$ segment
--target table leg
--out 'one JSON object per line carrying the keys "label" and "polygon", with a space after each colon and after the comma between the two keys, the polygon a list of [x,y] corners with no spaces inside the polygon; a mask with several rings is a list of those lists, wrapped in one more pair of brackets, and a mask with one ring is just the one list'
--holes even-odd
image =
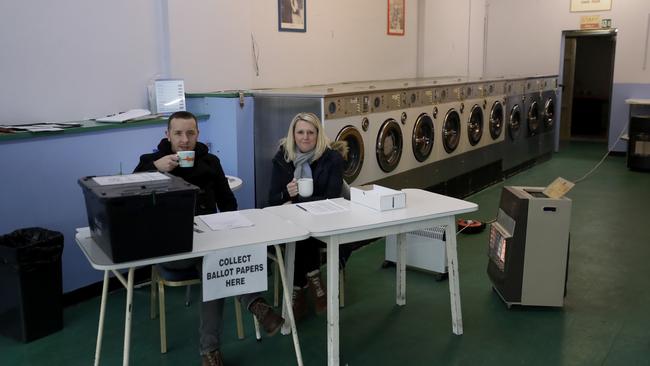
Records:
{"label": "table leg", "polygon": [[462,315],[459,284],[459,274],[457,252],[456,234],[455,230],[456,228],[455,217],[450,215],[447,219],[445,233],[447,254],[448,270],[448,276],[451,308],[452,324],[452,330],[454,334],[459,335],[463,334]]}
{"label": "table leg", "polygon": [[105,315],[106,301],[108,289],[109,276],[109,272],[107,269],[104,273],[102,295],[100,305],[100,311],[98,329],[96,344],[96,349],[95,354],[94,365],[97,366],[99,365],[100,356],[103,337],[103,331]]}
{"label": "table leg", "polygon": [[340,239],[335,236],[330,236],[327,241],[327,311],[328,351],[328,366],[338,366],[340,361],[339,348],[339,245]]}
{"label": "table leg", "polygon": [[[292,309],[292,298],[290,294],[285,272],[284,267],[284,262],[281,249],[279,245],[274,245],[276,252],[276,256],[278,261],[278,265],[282,282],[284,303],[284,309],[286,309],[291,329],[298,366],[302,366],[303,362],[301,352],[295,320]],[[291,244],[295,246],[295,242]],[[293,267],[293,264],[290,266]]]}
{"label": "table leg", "polygon": [[406,304],[406,237],[406,233],[401,233],[396,235],[396,305],[402,306]]}
{"label": "table leg", "polygon": [[124,347],[123,360],[123,365],[128,366],[129,362],[130,343],[132,316],[133,291],[134,273],[134,267],[130,268],[128,272],[127,289],[126,309],[125,320]]}
{"label": "table leg", "polygon": [[[295,258],[295,242],[285,243],[286,260],[283,266],[279,261],[278,265],[280,268],[284,266],[285,270],[285,274],[286,280],[282,282],[283,289],[285,288],[289,289],[293,291],[294,268]],[[285,322],[281,328],[281,332],[284,336],[288,334],[292,331],[290,325]],[[282,310],[282,314],[283,318],[288,319],[288,307],[291,307],[292,303],[291,301],[288,306],[283,302]],[[282,279],[282,272],[281,277]],[[276,250],[277,253],[277,247]]]}

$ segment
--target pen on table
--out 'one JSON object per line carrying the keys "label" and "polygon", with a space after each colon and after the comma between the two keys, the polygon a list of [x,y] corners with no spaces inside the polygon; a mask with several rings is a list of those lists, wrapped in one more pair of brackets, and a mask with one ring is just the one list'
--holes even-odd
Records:
{"label": "pen on table", "polygon": [[308,212],[308,210],[301,206],[297,204],[296,206],[306,212]]}

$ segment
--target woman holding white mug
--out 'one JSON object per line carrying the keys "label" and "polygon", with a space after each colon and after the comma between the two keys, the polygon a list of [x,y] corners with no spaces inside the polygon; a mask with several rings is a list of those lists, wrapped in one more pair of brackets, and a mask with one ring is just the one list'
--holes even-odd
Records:
{"label": "woman holding white mug", "polygon": [[[344,158],[347,153],[347,145],[344,141],[331,143],[324,133],[319,119],[314,113],[300,113],[293,118],[288,130],[287,136],[280,141],[279,149],[272,161],[273,163],[269,201],[270,206],[340,197],[343,185]],[[309,288],[314,300],[316,313],[320,314],[326,312],[326,292],[320,277],[320,253],[319,248],[323,246],[318,240],[310,238],[296,245],[294,280],[294,313],[297,319],[306,314],[305,288]]]}

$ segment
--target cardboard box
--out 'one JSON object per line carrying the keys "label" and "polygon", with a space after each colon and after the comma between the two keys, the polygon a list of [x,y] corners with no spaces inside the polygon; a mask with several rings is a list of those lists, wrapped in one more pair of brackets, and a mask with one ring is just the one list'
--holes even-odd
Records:
{"label": "cardboard box", "polygon": [[158,173],[139,173],[121,176],[85,177],[78,180],[84,194],[91,235],[100,248],[116,263],[192,251],[194,210],[198,188],[173,175]]}
{"label": "cardboard box", "polygon": [[364,185],[366,186],[351,187],[351,201],[371,208],[380,211],[382,211],[403,208],[406,206],[406,196],[404,192],[399,191],[376,185]]}

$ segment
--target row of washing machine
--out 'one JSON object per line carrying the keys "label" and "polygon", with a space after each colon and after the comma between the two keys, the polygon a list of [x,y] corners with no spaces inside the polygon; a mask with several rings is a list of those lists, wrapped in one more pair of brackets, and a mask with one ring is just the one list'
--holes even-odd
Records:
{"label": "row of washing machine", "polygon": [[348,83],[300,88],[253,91],[255,103],[254,123],[256,192],[256,205],[264,206],[267,194],[265,182],[270,175],[270,160],[277,149],[279,139],[283,137],[293,116],[300,112],[313,112],[322,119],[325,132],[331,140],[342,140],[347,142],[350,149],[343,176],[351,186],[373,183],[393,188],[423,188],[458,197],[462,197],[497,181],[549,155],[553,149],[557,76],[542,77],[486,80],[473,80],[455,77]]}

